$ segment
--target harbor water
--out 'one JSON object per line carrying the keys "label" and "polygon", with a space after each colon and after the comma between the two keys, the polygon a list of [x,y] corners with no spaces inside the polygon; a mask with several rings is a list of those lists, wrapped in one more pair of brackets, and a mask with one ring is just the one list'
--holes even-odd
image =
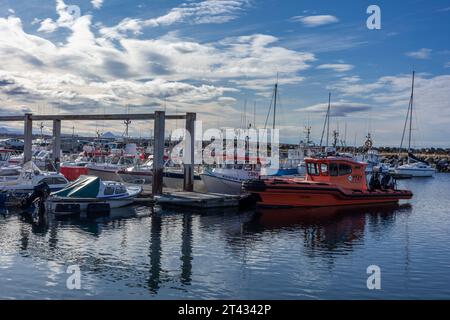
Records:
{"label": "harbor water", "polygon": [[[106,216],[57,219],[49,217],[36,223],[27,215],[5,211],[0,217],[0,299],[420,299],[450,299],[450,174],[437,174],[435,178],[399,181],[399,186],[414,191],[414,199],[400,205],[309,209],[239,211],[225,210],[202,212],[190,212],[144,207],[128,207],[117,210]],[[377,265],[381,272],[381,290],[369,290],[367,286],[367,267]],[[69,289],[67,283],[72,274],[67,272],[72,265],[80,268],[80,289]]]}

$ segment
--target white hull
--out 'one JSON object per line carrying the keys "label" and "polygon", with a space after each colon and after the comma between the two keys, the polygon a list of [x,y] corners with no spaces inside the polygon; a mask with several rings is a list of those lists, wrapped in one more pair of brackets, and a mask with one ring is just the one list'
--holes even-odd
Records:
{"label": "white hull", "polygon": [[414,177],[433,177],[435,173],[435,169],[431,168],[402,168],[400,167],[395,170],[395,173]]}
{"label": "white hull", "polygon": [[[65,201],[64,199],[60,199],[54,200],[50,199],[46,201],[46,208],[49,212],[58,213],[62,213],[56,211],[57,204],[66,205],[80,205],[80,211],[84,212],[87,211],[88,205],[93,203],[98,204],[108,204],[111,209],[123,207],[132,204],[134,201],[134,196],[133,198],[119,199],[111,199],[102,201],[97,199],[96,201],[86,202],[83,201],[77,202],[76,199],[72,199],[69,201]],[[64,214],[70,214],[73,212],[68,212]]]}
{"label": "white hull", "polygon": [[242,182],[239,180],[234,180],[226,179],[214,176],[207,174],[201,174],[201,178],[206,188],[207,192],[211,193],[228,194],[233,195],[237,195],[241,194],[241,186]]}

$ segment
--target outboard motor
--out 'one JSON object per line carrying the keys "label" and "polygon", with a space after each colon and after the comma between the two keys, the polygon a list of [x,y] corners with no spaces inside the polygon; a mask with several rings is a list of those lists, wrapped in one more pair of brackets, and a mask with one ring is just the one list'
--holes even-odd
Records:
{"label": "outboard motor", "polygon": [[33,191],[30,195],[23,199],[21,204],[21,208],[25,210],[28,209],[35,203],[37,204],[37,210],[35,210],[34,214],[37,214],[36,213],[40,215],[44,213],[45,211],[45,202],[51,192],[50,188],[46,182],[42,182],[35,186]]}
{"label": "outboard motor", "polygon": [[395,183],[393,177],[389,173],[385,173],[382,177],[381,182],[381,188],[385,190],[394,190],[395,188]]}
{"label": "outboard motor", "polygon": [[381,186],[379,169],[378,167],[374,167],[373,170],[372,175],[369,182],[369,190],[371,190],[372,191],[381,189]]}

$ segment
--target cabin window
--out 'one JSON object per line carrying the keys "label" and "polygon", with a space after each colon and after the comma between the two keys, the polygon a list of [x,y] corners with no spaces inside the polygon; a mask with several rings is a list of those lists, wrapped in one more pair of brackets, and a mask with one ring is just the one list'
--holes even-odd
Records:
{"label": "cabin window", "polygon": [[68,182],[63,178],[59,177],[55,177],[54,179],[53,177],[53,184],[65,184]]}
{"label": "cabin window", "polygon": [[45,182],[46,184],[51,185],[65,184],[68,182],[65,179],[56,177],[54,178],[45,178],[40,181],[40,183],[41,183]]}
{"label": "cabin window", "polygon": [[339,174],[340,176],[347,175],[351,174],[352,173],[352,169],[350,165],[346,164],[339,164]]}
{"label": "cabin window", "polygon": [[126,188],[123,186],[117,186],[115,190],[115,194],[123,194],[127,192]]}
{"label": "cabin window", "polygon": [[322,175],[324,176],[328,176],[328,164],[324,163],[323,162],[320,166],[320,170]]}
{"label": "cabin window", "polygon": [[109,186],[107,187],[106,187],[104,191],[104,195],[113,195],[114,193],[114,188]]}
{"label": "cabin window", "polygon": [[330,163],[330,167],[329,168],[331,177],[332,176],[337,176],[339,175],[338,166],[336,163]]}
{"label": "cabin window", "polygon": [[307,170],[309,175],[314,176],[318,176],[319,174],[318,165],[315,163],[308,163],[307,166]]}

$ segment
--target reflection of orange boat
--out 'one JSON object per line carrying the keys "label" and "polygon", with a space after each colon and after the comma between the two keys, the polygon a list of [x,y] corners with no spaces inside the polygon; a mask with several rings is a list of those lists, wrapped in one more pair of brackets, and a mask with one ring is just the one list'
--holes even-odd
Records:
{"label": "reflection of orange boat", "polygon": [[258,204],[266,206],[283,207],[313,207],[388,203],[394,203],[401,199],[408,199],[412,198],[412,192],[405,190],[396,190],[393,183],[389,181],[390,177],[385,175],[378,183],[371,183],[372,187],[368,189],[365,172],[367,164],[358,162],[348,158],[332,157],[306,159],[307,174],[305,179],[291,178],[282,178],[263,180],[252,180],[244,183],[243,188],[257,199]]}

